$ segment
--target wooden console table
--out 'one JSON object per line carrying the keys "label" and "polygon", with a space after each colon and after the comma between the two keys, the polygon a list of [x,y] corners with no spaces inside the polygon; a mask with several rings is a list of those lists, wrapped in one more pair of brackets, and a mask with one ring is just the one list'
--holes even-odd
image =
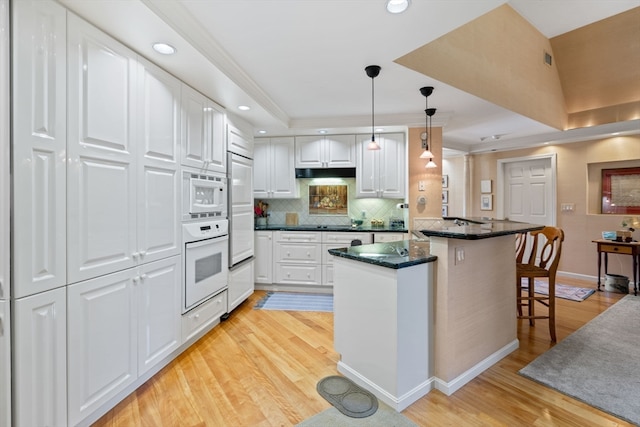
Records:
{"label": "wooden console table", "polygon": [[633,266],[634,295],[637,295],[638,285],[638,277],[640,274],[640,242],[621,242],[601,239],[591,241],[597,244],[598,258],[598,291],[600,291],[601,281],[601,266],[602,254],[604,254],[605,270],[606,275],[608,271],[608,254],[611,253],[628,255],[632,255]]}

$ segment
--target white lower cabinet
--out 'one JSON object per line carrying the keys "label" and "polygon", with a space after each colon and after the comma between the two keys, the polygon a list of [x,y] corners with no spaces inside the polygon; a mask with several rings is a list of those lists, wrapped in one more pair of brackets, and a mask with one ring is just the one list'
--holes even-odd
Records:
{"label": "white lower cabinet", "polygon": [[7,427],[11,426],[11,358],[10,333],[11,329],[10,318],[10,306],[9,301],[4,300],[0,300],[0,427]]}
{"label": "white lower cabinet", "polygon": [[180,256],[169,258],[68,286],[68,364],[69,368],[68,385],[68,399],[69,425],[75,425],[81,421],[136,380],[139,376],[180,346]]}
{"label": "white lower cabinet", "polygon": [[254,265],[255,283],[270,284],[273,282],[273,231],[256,231],[254,235],[255,241],[255,263]]}
{"label": "white lower cabinet", "polygon": [[322,285],[333,286],[333,260],[334,256],[328,253],[329,248],[330,249],[342,248],[350,246],[352,241],[356,240],[360,240],[362,244],[367,244],[372,243],[371,233],[365,232],[323,232],[322,257]]}
{"label": "white lower cabinet", "polygon": [[222,292],[186,313],[182,317],[182,336],[185,343],[193,339],[206,329],[213,326],[219,322],[220,318],[227,310],[227,301],[228,295],[226,290]]}
{"label": "white lower cabinet", "polygon": [[13,348],[13,372],[15,388],[13,394],[13,426],[67,426],[67,330],[66,326],[67,316],[66,288],[62,287],[19,299],[14,301]]}
{"label": "white lower cabinet", "polygon": [[321,285],[322,281],[321,250],[322,250],[321,237],[321,233],[315,232],[277,231],[274,234],[274,269],[275,283],[284,284]]}
{"label": "white lower cabinet", "polygon": [[383,233],[374,233],[373,240],[374,243],[380,243],[397,241],[408,240],[409,238],[408,233],[400,233],[387,232]]}
{"label": "white lower cabinet", "polygon": [[228,297],[227,313],[229,313],[250,296],[254,291],[254,259],[249,259],[229,270]]}

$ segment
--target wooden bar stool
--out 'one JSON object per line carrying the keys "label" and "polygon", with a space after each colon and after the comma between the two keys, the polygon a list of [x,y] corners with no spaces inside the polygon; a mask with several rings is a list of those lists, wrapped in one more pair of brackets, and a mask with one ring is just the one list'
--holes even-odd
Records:
{"label": "wooden bar stool", "polygon": [[[517,238],[516,242],[517,305],[518,319],[528,319],[531,326],[535,326],[535,319],[549,319],[549,329],[552,342],[556,342],[555,319],[555,278],[561,254],[562,243],[564,239],[564,233],[562,229],[554,227],[544,227],[543,229],[529,233],[529,237],[522,235]],[[535,294],[535,278],[546,278],[548,282],[548,295]],[[548,315],[544,316],[535,314],[535,306],[536,302],[548,307]],[[522,278],[527,278],[527,287],[526,292],[522,285]],[[532,243],[531,248],[527,251],[527,241],[530,237]],[[527,307],[527,313],[523,314],[522,307]],[[537,249],[542,242],[541,250]]]}

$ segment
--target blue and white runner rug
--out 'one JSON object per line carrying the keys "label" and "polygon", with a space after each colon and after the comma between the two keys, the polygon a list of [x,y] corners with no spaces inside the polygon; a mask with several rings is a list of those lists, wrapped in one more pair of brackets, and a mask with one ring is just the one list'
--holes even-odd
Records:
{"label": "blue and white runner rug", "polygon": [[283,292],[268,292],[254,307],[254,309],[295,311],[308,311],[333,312],[333,294],[327,294],[293,293]]}

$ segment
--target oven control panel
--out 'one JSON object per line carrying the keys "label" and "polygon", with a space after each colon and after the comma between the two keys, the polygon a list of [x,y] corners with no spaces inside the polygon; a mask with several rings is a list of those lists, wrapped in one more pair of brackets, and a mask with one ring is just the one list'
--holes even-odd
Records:
{"label": "oven control panel", "polygon": [[193,223],[183,223],[183,242],[188,242],[228,235],[228,220],[223,220],[201,221]]}

